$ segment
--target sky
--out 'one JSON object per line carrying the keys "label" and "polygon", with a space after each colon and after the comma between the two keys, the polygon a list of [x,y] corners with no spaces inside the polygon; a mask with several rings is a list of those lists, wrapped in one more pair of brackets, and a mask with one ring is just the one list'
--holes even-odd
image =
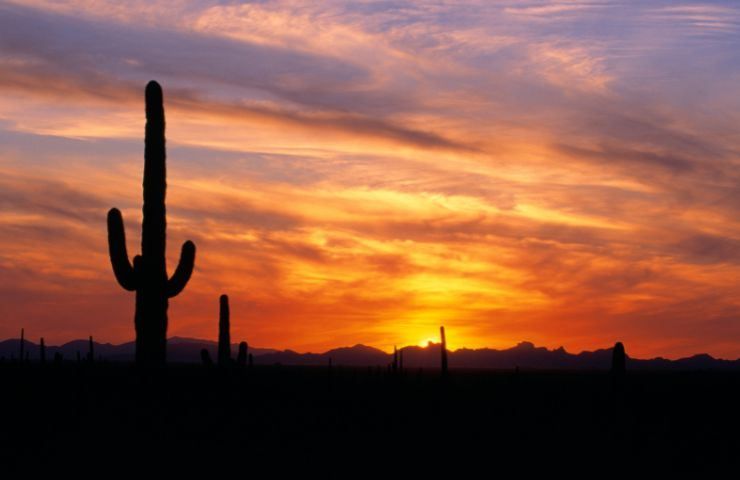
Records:
{"label": "sky", "polygon": [[140,251],[145,84],[155,78],[164,89],[168,148],[168,266],[173,272],[182,242],[190,238],[197,244],[196,269],[185,291],[170,301],[168,336],[217,338],[219,294],[231,298],[232,339],[256,346],[314,351],[361,343],[381,348],[426,343],[445,324],[449,348],[508,348],[522,341],[575,352],[608,347],[619,339],[631,356],[675,358],[701,352],[732,359],[740,356],[740,6],[735,2],[656,1],[277,2],[199,1],[6,0],[0,3],[0,338],[17,337],[24,327],[27,338],[55,344],[92,335],[100,342],[132,341],[134,296],[117,286],[107,254],[106,212],[113,206],[123,211],[130,254]]}

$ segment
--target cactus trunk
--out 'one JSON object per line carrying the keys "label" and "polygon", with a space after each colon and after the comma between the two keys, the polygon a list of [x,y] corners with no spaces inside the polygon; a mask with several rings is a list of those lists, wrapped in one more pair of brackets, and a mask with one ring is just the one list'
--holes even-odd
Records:
{"label": "cactus trunk", "polygon": [[112,266],[117,280],[124,289],[136,292],[135,328],[136,334],[136,363],[141,366],[162,366],[166,359],[166,342],[168,301],[183,290],[193,271],[195,252],[195,246],[190,240],[183,244],[179,263],[172,277],[168,277],[166,266],[166,209],[165,205],[166,183],[165,121],[161,86],[152,80],[146,87],[145,159],[143,185],[143,218],[141,240],[141,254],[134,257],[133,264],[129,262],[126,246],[125,234],[121,212],[114,208],[108,214],[109,249]]}
{"label": "cactus trunk", "polygon": [[39,359],[41,364],[45,364],[46,362],[46,351],[45,347],[44,338],[42,337],[40,338],[39,351]]}

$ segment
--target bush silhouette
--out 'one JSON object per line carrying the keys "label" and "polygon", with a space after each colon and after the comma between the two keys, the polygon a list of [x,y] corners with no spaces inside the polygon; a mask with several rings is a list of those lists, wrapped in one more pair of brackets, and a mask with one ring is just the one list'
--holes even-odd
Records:
{"label": "bush silhouette", "polygon": [[145,162],[143,184],[143,218],[141,240],[141,254],[134,257],[132,265],[127,254],[124,227],[121,212],[115,207],[108,212],[108,235],[110,259],[116,279],[124,289],[136,292],[135,324],[136,336],[136,363],[141,366],[162,366],[166,360],[166,343],[168,299],[177,295],[184,289],[193,271],[195,256],[195,246],[190,240],[183,244],[179,263],[173,275],[168,277],[166,266],[166,209],[165,205],[166,183],[165,121],[162,90],[158,83],[151,81],[146,88]]}

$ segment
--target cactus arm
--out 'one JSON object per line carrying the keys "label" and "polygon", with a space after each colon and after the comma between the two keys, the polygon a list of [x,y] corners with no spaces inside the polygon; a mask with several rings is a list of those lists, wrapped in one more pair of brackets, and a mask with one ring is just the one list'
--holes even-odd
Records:
{"label": "cactus arm", "polygon": [[107,222],[108,226],[108,232],[109,254],[114,274],[119,284],[125,289],[129,291],[135,290],[137,286],[136,276],[133,267],[129,261],[126,246],[125,232],[121,213],[118,209],[114,208],[108,212]]}
{"label": "cactus arm", "polygon": [[187,241],[182,246],[180,258],[178,265],[174,273],[167,283],[167,294],[170,298],[179,294],[184,288],[188,282],[193,272],[195,256],[195,246],[193,242]]}

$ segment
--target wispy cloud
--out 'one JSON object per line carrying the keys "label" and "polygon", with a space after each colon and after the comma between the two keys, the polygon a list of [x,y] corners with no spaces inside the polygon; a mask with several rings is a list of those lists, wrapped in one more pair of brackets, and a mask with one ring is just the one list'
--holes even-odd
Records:
{"label": "wispy cloud", "polygon": [[740,297],[732,290],[740,276],[737,165],[740,152],[737,39],[740,11],[732,2],[486,2],[468,2],[465,7],[429,2],[346,3],[177,1],[167,3],[33,0],[0,5],[0,264],[1,336],[11,336],[22,326],[53,341],[94,334],[104,340],[121,341],[132,337],[132,298],[115,286],[107,259],[105,213],[112,205],[123,209],[131,252],[139,241],[144,84],[154,77],[165,87],[169,157],[168,221],[170,249],[190,237],[199,245],[196,271],[186,293],[172,302],[171,334],[213,337],[219,293],[232,294],[235,335],[260,345],[312,350],[361,341],[386,348],[432,337],[441,322],[449,326],[451,346],[506,346],[524,339],[575,350],[626,341],[630,354],[679,356],[701,350],[735,358]]}

